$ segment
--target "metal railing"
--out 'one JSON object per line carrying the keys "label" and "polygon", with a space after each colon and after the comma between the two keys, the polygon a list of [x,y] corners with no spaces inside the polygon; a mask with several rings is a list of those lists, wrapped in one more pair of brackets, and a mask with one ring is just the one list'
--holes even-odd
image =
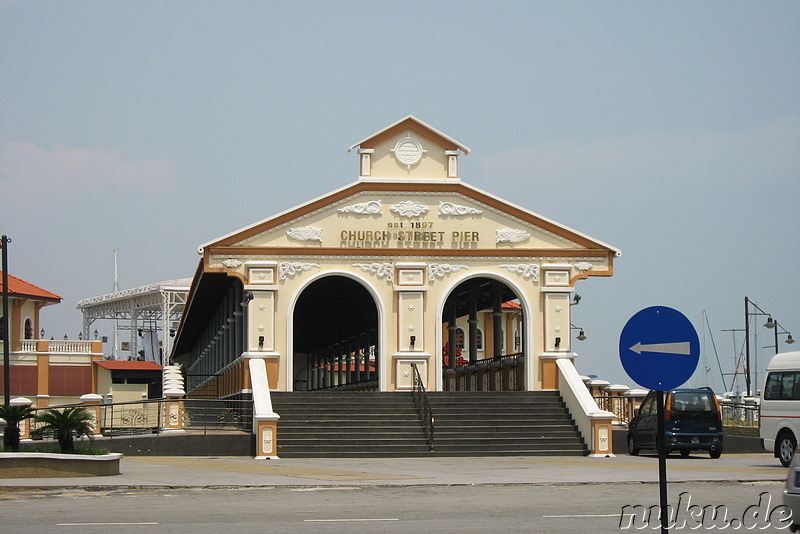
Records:
{"label": "metal railing", "polygon": [[628,423],[633,418],[634,406],[637,401],[633,398],[614,395],[594,395],[593,398],[599,409],[608,411],[614,414],[617,420],[624,423]]}
{"label": "metal railing", "polygon": [[[125,435],[148,434],[157,434],[166,429],[168,414],[166,408],[167,402],[178,403],[181,407],[177,416],[180,422],[180,429],[204,433],[213,432],[252,432],[252,423],[253,403],[249,400],[185,399],[178,401],[172,399],[168,400],[163,398],[117,403],[101,404],[98,421],[101,435],[111,437]],[[36,439],[47,437],[39,429],[40,425],[31,420],[31,438]],[[87,407],[82,404],[73,404],[38,409],[37,414],[47,409],[61,409],[74,406]]]}
{"label": "metal railing", "polygon": [[524,353],[515,353],[477,360],[471,362],[462,359],[456,360],[456,365],[454,369],[445,369],[445,388],[450,389],[447,372],[455,370],[457,376],[455,380],[457,389],[461,391],[517,391],[523,389],[524,381],[522,374],[524,367]]}
{"label": "metal railing", "polygon": [[414,402],[430,451],[434,451],[434,425],[435,421],[431,409],[429,401],[427,397],[425,387],[416,364],[412,362],[411,366],[413,370],[413,374],[412,391]]}
{"label": "metal railing", "polygon": [[733,402],[724,400],[719,404],[721,405],[723,428],[727,431],[733,431],[733,433],[745,435],[758,435],[760,423],[760,405],[755,403],[747,403]]}

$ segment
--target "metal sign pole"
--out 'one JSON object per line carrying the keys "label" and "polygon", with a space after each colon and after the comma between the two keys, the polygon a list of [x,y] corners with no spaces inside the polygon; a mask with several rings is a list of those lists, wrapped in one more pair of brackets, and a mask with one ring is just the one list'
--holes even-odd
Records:
{"label": "metal sign pole", "polygon": [[4,401],[4,405],[10,405],[10,342],[11,338],[9,329],[8,312],[9,289],[8,286],[8,265],[7,248],[11,240],[6,235],[2,235],[1,245],[2,251],[2,281],[3,285],[2,300],[2,316],[3,342]]}
{"label": "metal sign pole", "polygon": [[665,421],[664,392],[659,390],[656,397],[657,403],[657,442],[658,460],[659,482],[660,504],[661,534],[667,534],[669,518],[667,486],[666,453],[665,434]]}

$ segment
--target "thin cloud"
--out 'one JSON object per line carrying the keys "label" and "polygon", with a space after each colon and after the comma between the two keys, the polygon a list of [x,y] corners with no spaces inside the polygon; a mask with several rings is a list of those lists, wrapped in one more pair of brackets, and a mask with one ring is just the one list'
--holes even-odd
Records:
{"label": "thin cloud", "polygon": [[0,150],[0,185],[6,198],[13,198],[17,194],[34,191],[41,195],[52,198],[67,199],[78,196],[95,195],[99,192],[134,190],[138,192],[155,191],[169,181],[172,175],[172,165],[164,158],[124,158],[114,151],[102,147],[93,149],[71,148],[59,145],[50,150],[28,142],[13,141],[5,143]]}
{"label": "thin cloud", "polygon": [[691,183],[699,178],[710,178],[722,183],[740,183],[754,179],[765,181],[781,181],[796,180],[800,171],[800,116],[789,115],[767,124],[747,129],[720,131],[643,131],[627,137],[583,145],[571,144],[543,144],[500,153],[484,160],[480,165],[488,178],[512,182],[518,180],[529,184],[531,179],[547,181],[562,179],[573,181],[584,179],[604,189],[613,184],[623,185],[632,181],[654,183],[665,181]]}

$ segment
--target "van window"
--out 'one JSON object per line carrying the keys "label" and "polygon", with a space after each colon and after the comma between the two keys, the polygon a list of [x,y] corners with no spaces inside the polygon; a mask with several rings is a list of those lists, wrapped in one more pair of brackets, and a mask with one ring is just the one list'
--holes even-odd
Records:
{"label": "van window", "polygon": [[768,375],[766,385],[765,400],[800,400],[800,372],[773,372]]}

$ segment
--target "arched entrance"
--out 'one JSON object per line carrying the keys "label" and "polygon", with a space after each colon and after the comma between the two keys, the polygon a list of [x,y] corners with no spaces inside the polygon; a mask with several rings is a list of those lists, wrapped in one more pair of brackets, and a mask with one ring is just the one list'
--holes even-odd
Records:
{"label": "arched entrance", "polygon": [[525,322],[518,295],[507,285],[495,279],[481,277],[467,280],[455,287],[446,300],[442,316],[442,369],[444,391],[515,391],[524,390],[524,370]]}
{"label": "arched entrance", "polygon": [[343,389],[348,390],[378,390],[378,311],[373,297],[360,282],[344,276],[333,275],[323,277],[313,282],[303,290],[296,303],[293,318],[293,390]]}

